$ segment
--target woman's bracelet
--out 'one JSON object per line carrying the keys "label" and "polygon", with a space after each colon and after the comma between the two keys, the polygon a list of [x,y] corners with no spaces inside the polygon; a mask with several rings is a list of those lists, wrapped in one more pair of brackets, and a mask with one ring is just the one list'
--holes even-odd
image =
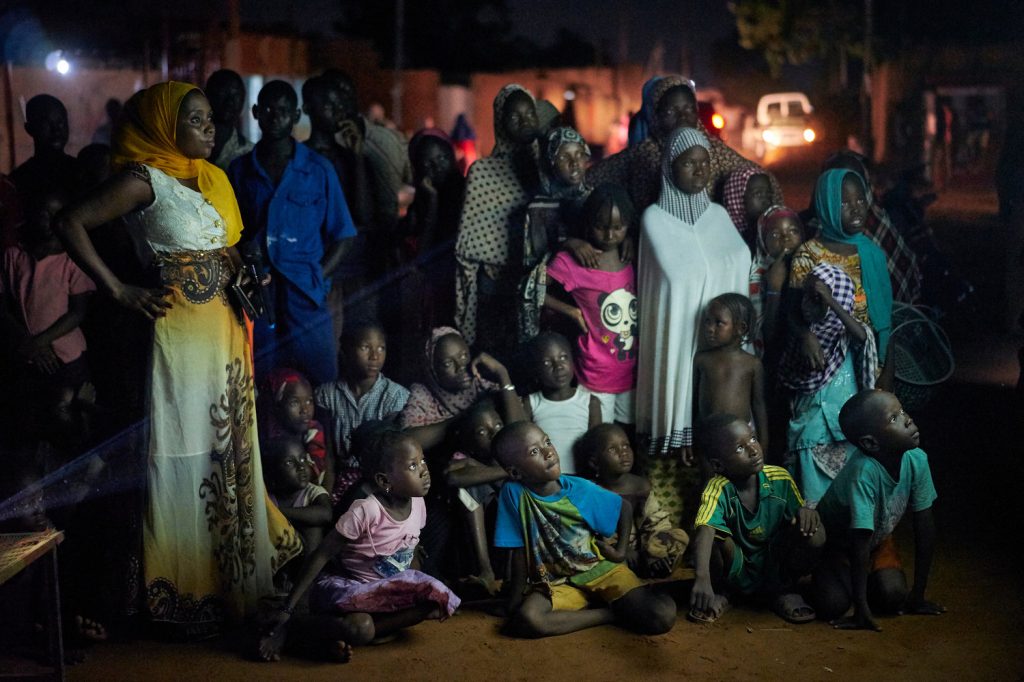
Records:
{"label": "woman's bracelet", "polygon": [[285,613],[289,615],[293,615],[294,610],[295,606],[289,607],[285,605],[280,608],[279,611]]}
{"label": "woman's bracelet", "polygon": [[779,291],[766,290],[765,293],[766,296],[779,296],[781,292]]}
{"label": "woman's bracelet", "polygon": [[510,391],[514,392],[516,389],[515,385],[511,383],[509,383],[502,386],[501,389],[505,391]]}

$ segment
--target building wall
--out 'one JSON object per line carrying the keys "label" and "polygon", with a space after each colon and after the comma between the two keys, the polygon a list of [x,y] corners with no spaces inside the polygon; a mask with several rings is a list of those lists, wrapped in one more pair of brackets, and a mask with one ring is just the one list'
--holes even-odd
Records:
{"label": "building wall", "polygon": [[[90,143],[94,131],[106,120],[105,105],[109,98],[114,97],[124,101],[143,86],[143,72],[131,70],[79,68],[72,64],[72,70],[64,76],[41,67],[9,67],[11,89],[7,90],[6,79],[0,79],[0,158],[0,172],[9,173],[13,168],[33,156],[33,142],[24,129],[24,104],[34,96],[45,93],[55,96],[64,103],[69,113],[69,140],[66,151],[74,156],[83,147]],[[13,159],[10,150],[10,137],[13,128],[14,152]]]}
{"label": "building wall", "polygon": [[474,100],[472,121],[477,133],[477,147],[481,155],[489,154],[494,144],[493,121],[493,98],[506,83],[518,83],[532,92],[536,98],[549,100],[560,112],[564,110],[566,102],[565,93],[569,90],[575,92],[574,108],[578,130],[588,142],[603,146],[608,140],[612,124],[623,114],[638,111],[641,104],[641,92],[644,79],[643,68],[637,64],[617,68],[601,67],[562,69],[541,69],[499,73],[473,74],[470,87]]}

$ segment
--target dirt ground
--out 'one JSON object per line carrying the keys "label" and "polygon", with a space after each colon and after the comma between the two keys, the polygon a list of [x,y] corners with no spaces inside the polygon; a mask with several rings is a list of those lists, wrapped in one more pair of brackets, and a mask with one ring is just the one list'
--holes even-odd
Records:
{"label": "dirt ground", "polygon": [[[274,664],[251,663],[239,654],[240,637],[187,645],[141,640],[112,641],[92,649],[86,662],[69,670],[71,680],[246,679],[316,680],[349,676],[355,679],[593,679],[698,677],[711,680],[936,679],[983,680],[1024,679],[1022,583],[1016,546],[1022,516],[1012,487],[1021,481],[1024,450],[1019,432],[1024,411],[1011,390],[1017,378],[1016,349],[1024,340],[1000,335],[993,322],[999,299],[998,270],[988,265],[1000,254],[994,192],[976,189],[946,194],[929,214],[949,253],[967,270],[976,287],[976,305],[950,316],[948,323],[960,369],[924,409],[916,414],[939,494],[935,509],[941,539],[927,595],[949,608],[945,616],[881,618],[883,633],[835,631],[823,622],[794,627],[767,613],[736,607],[714,626],[695,626],[681,616],[673,631],[662,637],[640,637],[610,626],[543,641],[521,641],[500,635],[498,618],[467,609],[444,623],[431,622],[415,627],[390,644],[356,650],[352,661],[345,667],[290,658]],[[912,541],[905,526],[899,536],[906,568],[912,569]]]}

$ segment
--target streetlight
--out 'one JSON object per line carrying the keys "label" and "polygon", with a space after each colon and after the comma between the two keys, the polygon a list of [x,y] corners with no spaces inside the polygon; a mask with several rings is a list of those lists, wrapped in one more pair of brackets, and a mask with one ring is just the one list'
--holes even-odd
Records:
{"label": "streetlight", "polygon": [[44,64],[47,70],[54,71],[63,76],[68,74],[71,69],[71,63],[64,55],[63,50],[56,50],[51,52],[46,56]]}

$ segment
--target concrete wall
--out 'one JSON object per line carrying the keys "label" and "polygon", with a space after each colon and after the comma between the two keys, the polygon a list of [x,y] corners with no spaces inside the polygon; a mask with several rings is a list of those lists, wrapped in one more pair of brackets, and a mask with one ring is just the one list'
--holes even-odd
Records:
{"label": "concrete wall", "polygon": [[493,100],[499,90],[507,83],[518,83],[528,89],[539,99],[546,99],[562,112],[566,106],[566,90],[573,90],[576,95],[574,102],[577,127],[587,141],[597,145],[604,145],[608,140],[613,123],[624,113],[635,112],[640,108],[642,86],[645,79],[642,67],[637,64],[619,68],[601,67],[545,70],[541,69],[491,74],[473,74],[470,87],[474,100],[472,121],[477,133],[477,147],[481,155],[489,154],[494,144],[493,121]]}
{"label": "concrete wall", "polygon": [[[124,101],[144,85],[142,71],[80,68],[72,65],[72,70],[64,76],[41,67],[10,67],[10,92],[6,86],[7,79],[0,80],[0,172],[8,173],[17,165],[31,157],[33,153],[33,142],[24,129],[24,104],[35,95],[46,93],[59,98],[68,109],[70,132],[67,152],[73,155],[89,143],[95,130],[106,120],[105,105],[109,98],[114,97]],[[10,136],[13,127],[14,157],[10,152]]]}

